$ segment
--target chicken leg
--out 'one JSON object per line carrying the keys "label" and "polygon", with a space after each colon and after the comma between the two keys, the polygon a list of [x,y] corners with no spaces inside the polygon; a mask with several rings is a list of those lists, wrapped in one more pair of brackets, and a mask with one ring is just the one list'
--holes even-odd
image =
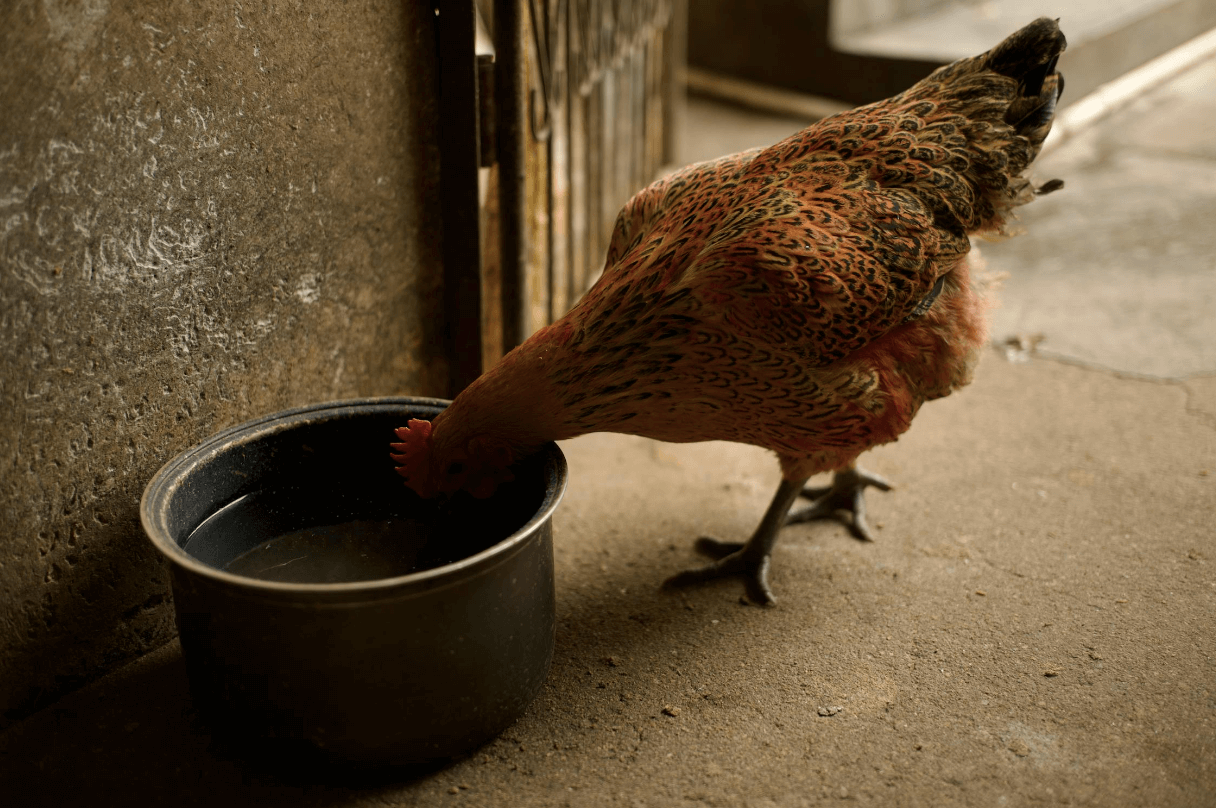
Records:
{"label": "chicken leg", "polygon": [[[783,479],[759,525],[747,543],[721,541],[710,537],[700,537],[695,545],[698,552],[717,559],[709,565],[680,572],[664,581],[664,588],[676,588],[731,575],[743,576],[748,600],[758,605],[774,605],[776,600],[767,582],[770,556],[781,528],[789,524],[837,517],[838,510],[852,512],[852,520],[845,523],[856,538],[866,541],[874,541],[865,516],[864,489],[870,486],[889,491],[892,486],[881,477],[864,471],[851,464],[836,472],[831,485],[824,487],[804,487],[807,479],[795,480]],[[790,513],[791,506],[801,496],[813,499],[811,506]]]}
{"label": "chicken leg", "polygon": [[[800,495],[814,501],[810,506],[788,513],[785,523],[792,524],[822,519],[838,519],[846,525],[855,538],[864,541],[873,541],[874,537],[866,519],[864,488],[871,486],[883,491],[891,491],[892,485],[881,477],[858,468],[853,463],[846,467],[836,471],[830,486],[805,488]],[[853,515],[850,521],[843,520],[837,515],[839,511],[848,511]]]}
{"label": "chicken leg", "polygon": [[718,559],[712,563],[703,567],[682,571],[664,581],[664,588],[681,587],[730,575],[743,576],[748,600],[758,605],[773,605],[775,600],[767,581],[770,556],[781,528],[785,525],[790,507],[802,493],[807,477],[799,480],[783,479],[762,519],[750,539],[745,543],[722,541],[708,537],[699,537],[695,546],[698,552]]}

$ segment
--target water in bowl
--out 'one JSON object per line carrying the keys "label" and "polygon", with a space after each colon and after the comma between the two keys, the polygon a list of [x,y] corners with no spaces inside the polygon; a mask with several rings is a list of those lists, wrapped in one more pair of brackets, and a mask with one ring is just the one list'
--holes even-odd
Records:
{"label": "water in bowl", "polygon": [[505,525],[500,518],[485,518],[486,504],[465,502],[463,496],[432,503],[395,491],[391,497],[360,491],[305,489],[290,486],[252,492],[219,509],[191,532],[182,548],[206,563],[235,574],[264,580],[292,583],[338,583],[391,578],[448,564],[488,548],[521,526],[526,519],[515,518]]}

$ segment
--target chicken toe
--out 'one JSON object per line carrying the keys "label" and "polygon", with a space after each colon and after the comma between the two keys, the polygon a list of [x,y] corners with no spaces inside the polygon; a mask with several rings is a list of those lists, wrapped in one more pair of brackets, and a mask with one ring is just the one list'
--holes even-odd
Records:
{"label": "chicken toe", "polygon": [[[754,604],[763,606],[774,605],[776,601],[768,584],[767,577],[769,565],[769,555],[748,554],[745,550],[746,545],[735,545],[741,548],[705,566],[682,571],[665,580],[663,588],[677,588],[706,582],[721,577],[736,575],[743,577],[747,599]],[[697,542],[698,550],[704,546],[705,538]],[[732,543],[716,542],[721,547]]]}
{"label": "chicken toe", "polygon": [[748,600],[758,605],[773,605],[776,601],[767,582],[770,556],[791,505],[801,493],[806,480],[787,480],[783,479],[764,516],[750,539],[744,544],[702,537],[696,543],[696,550],[717,559],[709,565],[680,572],[664,581],[664,588],[676,588],[704,582],[722,577],[737,575],[743,577]]}
{"label": "chicken toe", "polygon": [[[836,519],[843,522],[857,539],[864,541],[874,541],[874,536],[866,518],[864,489],[871,486],[884,491],[891,491],[892,485],[881,477],[851,465],[836,472],[829,487],[806,487],[800,495],[812,500],[812,505],[788,513],[784,524],[792,524],[823,519]],[[840,512],[851,513],[851,520],[841,519]]]}

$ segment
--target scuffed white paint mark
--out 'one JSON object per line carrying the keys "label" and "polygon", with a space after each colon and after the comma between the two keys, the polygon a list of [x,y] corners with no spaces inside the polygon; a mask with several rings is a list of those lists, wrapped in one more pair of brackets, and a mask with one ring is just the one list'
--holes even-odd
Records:
{"label": "scuffed white paint mark", "polygon": [[170,263],[166,258],[165,254],[156,246],[156,223],[154,219],[146,241],[147,248],[146,252],[153,256],[152,264],[156,266]]}
{"label": "scuffed white paint mark", "polygon": [[57,295],[60,291],[54,280],[62,271],[61,266],[56,273],[57,266],[43,257],[31,254],[29,250],[22,250],[10,256],[9,269],[12,275],[27,285],[39,295],[45,297]]}
{"label": "scuffed white paint mark", "polygon": [[42,7],[48,23],[51,39],[61,42],[72,57],[83,49],[93,36],[109,9],[109,0],[42,0]]}
{"label": "scuffed white paint mark", "polygon": [[338,391],[344,371],[345,360],[340,348],[335,348],[331,353],[331,365],[335,368],[331,384],[331,388],[335,393]]}
{"label": "scuffed white paint mark", "polygon": [[158,36],[163,37],[166,32],[149,23],[142,23],[142,28],[149,33],[149,37],[152,48],[156,51],[162,52],[170,45],[176,41],[176,35],[170,35],[168,40],[161,41],[157,41]]}
{"label": "scuffed white paint mark", "polygon": [[[50,390],[50,382],[46,380],[35,381],[31,380],[27,384],[26,388],[23,392],[25,400],[40,398]],[[35,384],[37,384],[37,389],[34,388]]]}
{"label": "scuffed white paint mark", "polygon": [[23,226],[28,220],[28,214],[22,212],[6,218],[4,225],[4,231],[0,240],[7,239],[11,232]]}
{"label": "scuffed white paint mark", "polygon": [[8,193],[0,197],[0,208],[24,204],[28,198],[29,192],[29,188],[12,187]]}
{"label": "scuffed white paint mark", "polygon": [[63,173],[59,178],[58,190],[62,193],[70,195],[79,195],[79,190],[77,186],[77,181],[80,176],[80,171],[76,169],[72,169]]}
{"label": "scuffed white paint mark", "polygon": [[95,213],[90,217],[91,212],[73,211],[71,214],[72,228],[86,238],[91,237],[91,218],[95,220]]}
{"label": "scuffed white paint mark", "polygon": [[83,153],[85,149],[70,141],[60,140],[56,138],[50,138],[47,144],[47,151],[50,156],[54,157],[56,152],[61,151],[66,151],[73,155],[78,155]]}
{"label": "scuffed white paint mark", "polygon": [[311,304],[316,302],[320,298],[319,277],[316,273],[307,273],[301,277],[295,292],[296,297],[306,304]]}

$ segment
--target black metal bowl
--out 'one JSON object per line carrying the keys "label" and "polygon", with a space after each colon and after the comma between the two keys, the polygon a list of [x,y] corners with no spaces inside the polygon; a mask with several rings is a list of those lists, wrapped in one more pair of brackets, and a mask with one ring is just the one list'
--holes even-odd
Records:
{"label": "black metal bowl", "polygon": [[[551,517],[565,490],[565,458],[554,443],[517,469],[515,480],[484,501],[460,494],[438,500],[421,500],[402,485],[387,454],[394,430],[412,418],[433,419],[449,402],[422,398],[379,398],[321,404],[273,414],[221,432],[168,462],[147,485],[141,504],[141,520],[150,540],[170,562],[177,620],[193,698],[208,727],[248,748],[361,764],[428,767],[470,751],[511,724],[536,696],[549,669],[554,644],[555,612]],[[263,550],[266,539],[323,521],[337,506],[362,527],[409,520],[425,534],[405,556],[372,552],[372,569],[355,569],[352,580],[321,582],[269,580],[225,568]],[[318,539],[331,559],[367,550],[334,527]],[[246,509],[261,498],[273,500],[273,507]],[[314,577],[335,565],[314,563]],[[381,562],[388,578],[374,575]]]}

